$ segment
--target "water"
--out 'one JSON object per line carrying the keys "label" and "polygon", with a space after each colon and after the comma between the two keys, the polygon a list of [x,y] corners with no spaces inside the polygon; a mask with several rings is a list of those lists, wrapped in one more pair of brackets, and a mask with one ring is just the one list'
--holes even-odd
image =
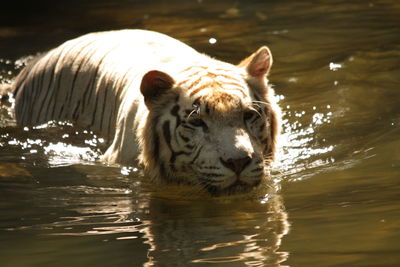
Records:
{"label": "water", "polygon": [[126,28],[143,28],[163,32],[182,40],[199,50],[230,62],[237,62],[264,44],[270,47],[274,56],[274,64],[270,79],[275,88],[284,112],[284,133],[281,139],[282,146],[269,194],[257,199],[239,198],[214,198],[194,194],[187,189],[170,187],[155,188],[147,182],[140,170],[118,166],[105,166],[95,161],[102,148],[103,140],[95,134],[66,124],[51,123],[35,129],[19,129],[14,126],[9,107],[2,105],[0,114],[0,266],[7,266],[247,266],[398,266],[400,262],[400,129],[400,5],[396,0],[378,1],[227,1],[119,1],[99,1],[73,2],[68,6],[54,1],[24,8],[19,6],[2,7],[3,15],[0,20],[0,81],[7,82],[13,78],[27,59],[68,39],[92,31]]}

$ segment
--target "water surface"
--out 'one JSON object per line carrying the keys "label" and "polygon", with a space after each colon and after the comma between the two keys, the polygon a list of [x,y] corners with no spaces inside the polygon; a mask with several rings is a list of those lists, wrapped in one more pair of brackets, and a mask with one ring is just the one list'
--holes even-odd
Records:
{"label": "water surface", "polygon": [[188,266],[398,266],[400,262],[400,137],[400,5],[396,0],[378,1],[255,1],[143,1],[119,0],[111,3],[104,1],[68,1],[69,5],[58,2],[1,7],[4,14],[0,20],[0,83],[8,83],[29,58],[69,39],[91,31],[127,28],[139,28],[159,31],[184,41],[200,51],[235,64],[262,45],[269,45],[274,56],[274,65],[270,76],[284,113],[284,131],[280,141],[282,146],[268,193],[260,198],[214,198],[173,187],[154,188],[138,169],[119,166],[106,166],[95,161],[104,146],[104,140],[95,133],[54,122],[34,128],[16,129],[8,104],[0,107],[0,266]]}

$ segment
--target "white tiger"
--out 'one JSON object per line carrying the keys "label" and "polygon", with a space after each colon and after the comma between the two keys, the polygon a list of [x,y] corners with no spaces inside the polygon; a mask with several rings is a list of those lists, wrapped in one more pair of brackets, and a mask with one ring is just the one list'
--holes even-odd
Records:
{"label": "white tiger", "polygon": [[34,60],[24,68],[11,85],[15,96],[15,115],[18,126],[30,126],[53,120],[68,120],[108,136],[109,146],[102,159],[107,162],[131,165],[138,161],[152,179],[160,181],[172,181],[200,186],[213,193],[247,191],[256,186],[265,178],[276,149],[276,142],[280,129],[280,111],[266,77],[272,64],[272,57],[269,49],[264,46],[236,66],[209,57],[175,39],[156,32],[141,30],[122,30],[106,32],[93,33],[68,41]]}

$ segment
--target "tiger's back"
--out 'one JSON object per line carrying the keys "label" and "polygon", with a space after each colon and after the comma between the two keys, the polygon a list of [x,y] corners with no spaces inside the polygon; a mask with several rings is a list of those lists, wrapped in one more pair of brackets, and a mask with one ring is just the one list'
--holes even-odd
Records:
{"label": "tiger's back", "polygon": [[[153,68],[166,69],[179,68],[179,64],[184,64],[176,55],[194,58],[200,56],[197,52],[183,43],[162,34],[140,30],[124,30],[120,31],[93,33],[67,42],[32,61],[20,74],[13,83],[16,101],[15,112],[17,123],[22,126],[32,126],[52,120],[70,120],[76,123],[101,132],[112,139],[115,134],[117,116],[124,101],[138,102],[142,96],[138,90],[127,90],[132,87],[139,88],[142,76]],[[180,50],[178,55],[175,49]]]}

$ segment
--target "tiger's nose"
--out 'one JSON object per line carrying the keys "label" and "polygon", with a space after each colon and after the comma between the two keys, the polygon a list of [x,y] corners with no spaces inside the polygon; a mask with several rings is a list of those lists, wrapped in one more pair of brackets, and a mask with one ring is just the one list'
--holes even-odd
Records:
{"label": "tiger's nose", "polygon": [[231,158],[227,160],[220,158],[221,163],[227,168],[231,169],[232,170],[238,175],[240,174],[251,161],[251,157],[247,156],[246,157],[237,159],[233,159]]}

